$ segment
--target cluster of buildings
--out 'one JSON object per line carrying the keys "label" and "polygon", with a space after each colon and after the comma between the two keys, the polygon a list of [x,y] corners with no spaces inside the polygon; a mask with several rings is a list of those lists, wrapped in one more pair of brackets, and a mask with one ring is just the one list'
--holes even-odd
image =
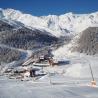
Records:
{"label": "cluster of buildings", "polygon": [[[11,69],[12,70],[8,69],[8,70],[10,70],[5,72],[11,73],[10,78],[14,77],[12,78],[23,79],[29,77],[37,77],[43,75],[45,75],[46,74],[43,69],[46,67],[52,66],[51,67],[57,66],[61,64],[65,63],[65,61],[59,61],[55,59],[53,59],[53,55],[50,53],[49,53],[45,55],[39,55],[39,56],[34,58],[34,56],[29,57],[26,61],[23,62],[21,66],[19,66],[16,68],[13,69],[15,70]],[[69,63],[68,61],[67,63]]]}

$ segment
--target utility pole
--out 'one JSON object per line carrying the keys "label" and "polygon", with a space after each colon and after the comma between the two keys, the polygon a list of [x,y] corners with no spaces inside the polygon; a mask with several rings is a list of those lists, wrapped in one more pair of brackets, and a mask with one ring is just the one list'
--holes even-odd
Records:
{"label": "utility pole", "polygon": [[89,63],[89,66],[92,78],[93,82],[95,80],[94,77],[91,65]]}
{"label": "utility pole", "polygon": [[88,61],[91,74],[92,78],[91,85],[92,87],[96,87],[96,81],[95,81],[93,73],[92,68],[89,61]]}

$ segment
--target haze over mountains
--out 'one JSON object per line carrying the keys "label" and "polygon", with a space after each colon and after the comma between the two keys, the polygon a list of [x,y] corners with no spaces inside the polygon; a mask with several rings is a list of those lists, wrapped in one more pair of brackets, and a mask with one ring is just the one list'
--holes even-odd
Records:
{"label": "haze over mountains", "polygon": [[[75,40],[76,42],[75,44],[71,44],[71,48],[67,50],[75,51],[88,54],[96,54],[98,50],[96,45],[94,44],[98,42],[96,35],[97,37],[98,27],[98,12],[87,14],[75,14],[71,12],[59,16],[55,15],[41,16],[40,17],[34,16],[27,14],[25,14],[17,10],[11,9],[0,9],[0,46],[2,49],[2,45],[7,45],[7,46],[21,49],[30,50],[46,47],[55,47],[56,45],[56,48],[62,46],[67,40],[67,43],[73,43],[71,42]],[[2,50],[1,48],[0,52]],[[77,42],[76,40],[77,38]],[[6,52],[5,53],[6,55]]]}

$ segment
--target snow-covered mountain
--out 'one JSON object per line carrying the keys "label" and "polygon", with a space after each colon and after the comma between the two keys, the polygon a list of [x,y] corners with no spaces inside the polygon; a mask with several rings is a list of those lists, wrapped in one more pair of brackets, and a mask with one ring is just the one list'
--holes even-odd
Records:
{"label": "snow-covered mountain", "polygon": [[[29,15],[31,14],[25,14],[17,10],[11,9],[0,9],[0,21],[2,21],[1,24],[3,23],[3,25],[1,26],[1,30],[3,30],[3,32],[6,28],[7,32],[13,27],[13,31],[14,30],[19,33],[16,34],[17,37],[20,33],[22,28],[22,31],[26,31],[29,35],[31,38],[31,35],[35,32],[39,33],[35,35],[38,37],[36,38],[41,38],[42,41],[43,37],[39,36],[38,35],[38,34],[44,36],[42,35],[46,34],[45,37],[46,35],[49,40],[50,36],[54,41],[54,38],[64,36],[70,36],[70,37],[75,35],[75,36],[68,45],[64,45],[54,52],[54,55],[58,56],[62,56],[65,57],[67,51],[68,56],[70,53],[69,48],[73,49],[71,48],[77,45],[76,41],[79,40],[80,36],[81,33],[78,32],[82,32],[88,28],[88,27],[98,27],[98,12],[87,14],[80,14],[68,13],[61,15],[58,16],[56,15],[40,16],[40,17]],[[24,46],[23,36],[22,36],[21,40],[17,40],[20,41],[21,41],[22,46]],[[6,32],[2,34],[5,34],[7,37],[7,33]],[[33,41],[32,44],[34,42],[34,38],[33,37]],[[7,42],[9,41],[3,40],[5,43],[5,41]],[[46,43],[47,40],[43,41]],[[27,38],[28,36],[26,35],[25,37]],[[20,42],[19,43],[18,43],[20,47]],[[94,29],[94,31],[96,31],[95,28]],[[31,34],[30,36],[30,32],[32,32]],[[10,33],[12,32],[10,31],[9,31]],[[8,36],[10,36],[9,33]],[[26,41],[29,42],[29,40]],[[82,50],[84,49],[82,48],[81,48]],[[86,49],[87,51],[89,50],[87,49]],[[29,43],[28,45],[30,46]],[[96,50],[95,52],[97,53]],[[0,37],[2,37],[1,35]],[[48,37],[49,35],[49,39]],[[4,42],[3,44],[5,44]],[[3,29],[2,27],[3,26]],[[27,46],[27,43],[26,44]],[[31,47],[30,48],[31,50]],[[62,52],[63,51],[65,52]]]}
{"label": "snow-covered mountain", "polygon": [[78,32],[80,32],[84,30],[88,27],[96,27],[94,26],[98,27],[98,12],[87,14],[76,14],[72,13],[72,12],[57,16],[58,15],[56,15],[40,16],[40,17],[29,15],[31,14],[25,14],[17,10],[11,9],[0,9],[0,18],[4,19],[17,21],[20,22],[29,27],[34,28],[45,30],[46,30],[54,35],[58,37],[61,36],[69,35],[72,34],[72,35]]}

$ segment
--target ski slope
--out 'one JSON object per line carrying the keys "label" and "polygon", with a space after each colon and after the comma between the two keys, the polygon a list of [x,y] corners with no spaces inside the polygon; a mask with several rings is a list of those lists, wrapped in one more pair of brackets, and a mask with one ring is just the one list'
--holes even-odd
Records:
{"label": "ski slope", "polygon": [[95,88],[93,87],[88,86],[87,83],[89,83],[89,78],[88,80],[82,79],[83,80],[79,79],[70,79],[72,78],[68,79],[66,76],[65,80],[65,84],[61,83],[60,85],[60,83],[58,84],[54,83],[54,85],[49,83],[50,82],[43,82],[37,81],[39,82],[28,81],[24,81],[10,80],[3,77],[0,77],[0,98],[98,98],[98,87]]}
{"label": "ski slope", "polygon": [[[68,58],[71,62],[70,64],[66,65],[51,67],[44,68],[43,70],[47,72],[53,74],[51,75],[48,74],[36,80],[30,78],[28,82],[27,80],[29,79],[22,81],[17,79],[8,79],[8,78],[4,76],[0,76],[0,98],[36,98],[98,98],[98,69],[98,61],[97,63],[98,57],[96,56],[87,56],[83,54],[79,56],[79,54],[77,55],[75,55]],[[91,83],[92,79],[89,67],[89,63],[91,64],[95,80],[96,80],[97,86],[95,87],[91,87]]]}

